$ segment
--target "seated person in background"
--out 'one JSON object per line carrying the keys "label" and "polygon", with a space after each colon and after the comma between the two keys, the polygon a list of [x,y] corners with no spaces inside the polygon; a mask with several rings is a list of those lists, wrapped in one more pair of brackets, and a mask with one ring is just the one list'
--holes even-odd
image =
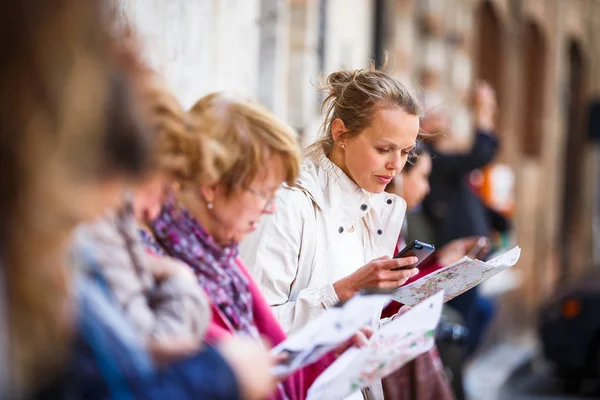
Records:
{"label": "seated person in background", "polygon": [[[454,139],[448,129],[447,118],[438,111],[433,111],[423,119],[422,128],[429,133],[440,133],[445,134],[429,147],[432,157],[432,172],[430,178],[431,191],[423,203],[424,211],[430,219],[436,239],[433,244],[439,248],[457,239],[485,236],[489,238],[490,230],[487,210],[481,200],[468,184],[468,176],[472,171],[483,167],[492,161],[498,148],[498,141],[495,131],[495,120],[497,112],[496,94],[490,85],[484,82],[478,82],[475,89],[474,102],[474,112],[476,133],[473,145],[469,151],[462,153],[452,152],[448,149]],[[485,329],[493,318],[494,310],[493,304],[489,300],[479,296],[479,290],[476,286],[448,303],[461,313],[470,332],[467,355],[471,355],[479,344]]]}
{"label": "seated person in background", "polygon": [[[406,237],[410,236],[412,229],[421,232],[428,232],[430,227],[415,227],[421,220],[408,218],[411,214],[415,212],[429,192],[429,178],[432,167],[431,156],[427,148],[423,143],[419,143],[401,173],[388,186],[385,190],[404,198],[407,204],[407,216],[404,222],[396,247],[396,253],[403,249],[407,243]],[[434,350],[429,353],[429,357],[421,357],[393,374],[398,380],[413,381],[413,385],[418,389],[415,399],[424,398],[432,398],[431,385],[418,385],[419,380],[430,382],[434,381],[444,374],[438,351]],[[438,347],[445,365],[448,361],[452,365],[451,374],[452,391],[457,399],[464,399],[462,384],[462,368],[463,346],[447,346],[441,343]],[[442,266],[448,265],[469,254],[480,238],[465,238],[455,240],[436,250],[434,264]],[[394,315],[400,309],[400,303],[393,302],[383,313],[383,317]],[[421,235],[414,236],[415,239],[429,242],[431,235]],[[445,306],[444,315],[449,313]],[[454,319],[453,322],[462,322]],[[458,362],[458,366],[454,365]]]}

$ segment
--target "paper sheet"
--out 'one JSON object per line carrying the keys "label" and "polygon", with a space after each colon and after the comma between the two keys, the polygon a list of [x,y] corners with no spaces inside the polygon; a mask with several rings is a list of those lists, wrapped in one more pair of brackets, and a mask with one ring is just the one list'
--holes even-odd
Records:
{"label": "paper sheet", "polygon": [[435,340],[435,330],[440,319],[444,297],[443,292],[439,292],[402,315],[397,317],[379,331],[373,335],[368,346],[360,349],[354,348],[348,350],[329,367],[315,382],[309,390],[308,395],[308,400],[328,400],[343,399],[378,380],[388,375],[433,347]]}
{"label": "paper sheet", "polygon": [[401,287],[394,294],[394,300],[407,305],[415,305],[441,290],[445,291],[445,297],[444,302],[448,301],[483,282],[493,276],[515,265],[520,256],[521,249],[518,246],[510,250],[487,262],[472,259],[465,257],[457,262],[436,271],[416,281]]}
{"label": "paper sheet", "polygon": [[341,307],[336,307],[326,310],[320,317],[313,320],[308,324],[293,334],[286,340],[271,350],[271,354],[275,355],[285,352],[289,355],[286,362],[275,367],[273,373],[277,376],[284,376],[304,366],[316,361],[324,355],[352,337],[362,325],[368,325],[373,316],[380,312],[391,301],[391,294],[375,294],[363,295],[359,294],[353,297]]}

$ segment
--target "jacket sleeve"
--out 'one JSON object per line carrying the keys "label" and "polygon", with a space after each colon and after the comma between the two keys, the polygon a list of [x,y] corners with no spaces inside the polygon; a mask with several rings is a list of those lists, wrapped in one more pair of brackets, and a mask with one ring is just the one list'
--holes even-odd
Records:
{"label": "jacket sleeve", "polygon": [[483,132],[477,132],[474,143],[470,151],[466,153],[455,154],[439,153],[435,153],[432,160],[436,173],[443,174],[464,174],[476,169],[481,168],[490,162],[495,156],[498,146],[498,141],[493,135]]}
{"label": "jacket sleeve", "polygon": [[210,306],[201,288],[193,277],[175,275],[156,286],[151,270],[151,263],[160,263],[179,262],[169,258],[155,257],[147,253],[137,237],[136,224],[127,224],[127,233],[133,241],[131,248],[142,270],[136,271],[134,262],[114,219],[109,217],[85,228],[85,234],[92,241],[101,271],[121,309],[126,317],[144,337],[162,338],[174,335],[184,336],[189,335],[202,339],[210,320]]}
{"label": "jacket sleeve", "polygon": [[132,397],[138,399],[195,399],[218,400],[234,400],[242,398],[235,375],[218,351],[211,347],[207,346],[198,354],[188,359],[178,362],[160,370],[156,374],[131,382]]}
{"label": "jacket sleeve", "polygon": [[146,282],[139,276],[135,269],[123,238],[118,230],[115,216],[107,216],[100,221],[80,229],[82,233],[94,248],[94,253],[100,268],[100,272],[110,288],[123,313],[144,336],[150,335],[155,325],[156,321],[153,311],[149,306],[145,293],[151,279],[148,273]]}
{"label": "jacket sleeve", "polygon": [[188,273],[179,273],[159,283],[152,294],[152,309],[154,316],[154,323],[149,332],[152,337],[163,338],[175,335],[180,336],[192,336],[199,339],[203,339],[211,319],[211,309],[206,295],[188,266],[180,261],[168,257],[156,256],[144,252],[144,261],[150,268],[153,263],[162,264],[174,263],[177,267],[189,269]]}
{"label": "jacket sleeve", "polygon": [[331,283],[313,288],[300,288],[296,296],[292,292],[292,284],[302,284],[312,273],[312,262],[299,262],[309,257],[301,256],[301,252],[314,254],[315,248],[307,242],[303,242],[303,234],[308,223],[307,218],[314,218],[312,201],[301,191],[296,189],[285,189],[280,191],[277,200],[277,209],[274,214],[263,218],[258,230],[242,244],[241,256],[250,272],[254,277],[272,310],[285,332],[289,333],[301,327],[328,308],[336,304],[339,300]]}
{"label": "jacket sleeve", "polygon": [[[77,297],[77,329],[73,338],[68,365],[68,381],[64,383],[74,391],[72,398],[100,399],[113,398],[157,399],[240,399],[241,395],[236,376],[226,361],[216,349],[206,346],[200,351],[189,357],[159,368],[152,365],[146,350],[132,325],[115,302],[109,287],[105,287],[87,274],[77,278],[75,286]],[[89,258],[83,261],[93,266],[97,265],[95,260]]]}

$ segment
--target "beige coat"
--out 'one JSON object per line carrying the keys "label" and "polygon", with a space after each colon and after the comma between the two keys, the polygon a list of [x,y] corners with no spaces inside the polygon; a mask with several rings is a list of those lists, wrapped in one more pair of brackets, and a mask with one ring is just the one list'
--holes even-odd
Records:
{"label": "beige coat", "polygon": [[[371,194],[361,189],[323,154],[316,161],[306,159],[294,188],[283,188],[278,192],[276,213],[264,217],[256,232],[241,244],[241,256],[259,284],[264,295],[282,326],[288,333],[298,329],[339,301],[333,286],[334,282],[353,272],[371,260],[384,255],[392,256],[405,215],[406,203],[402,198],[389,193]],[[383,398],[381,385],[374,385],[370,390],[370,398]],[[376,328],[380,323],[381,310],[374,310],[372,321]]]}
{"label": "beige coat", "polygon": [[[282,188],[278,194],[276,214],[264,217],[256,232],[241,244],[241,256],[256,279],[279,321],[287,332],[293,331],[339,301],[333,287],[332,275],[340,278],[349,274],[372,259],[385,255],[392,256],[405,214],[406,204],[402,198],[386,192],[374,195],[362,190],[328,159],[323,156],[316,162],[307,159],[302,168],[295,188]],[[344,238],[351,226],[360,237],[361,249],[344,247],[348,243]],[[357,260],[357,255],[363,257]]]}
{"label": "beige coat", "polygon": [[[174,259],[150,254],[139,239],[138,225],[131,216],[123,218],[113,211],[95,223],[78,227],[78,236],[91,246],[98,261],[103,277],[107,282],[126,316],[131,320],[136,328],[147,338],[163,339],[173,337],[195,337],[202,341],[211,319],[211,309],[206,295],[191,272],[188,273],[186,264]],[[181,268],[184,272],[162,281],[156,281],[151,271],[154,263],[172,263]],[[128,248],[126,240],[131,244]]]}

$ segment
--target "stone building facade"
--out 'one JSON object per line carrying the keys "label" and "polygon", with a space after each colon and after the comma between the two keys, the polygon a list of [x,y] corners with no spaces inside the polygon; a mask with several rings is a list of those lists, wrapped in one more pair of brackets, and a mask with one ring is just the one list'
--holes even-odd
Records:
{"label": "stone building facade", "polygon": [[306,144],[316,136],[320,124],[318,83],[320,76],[341,68],[366,67],[371,59],[381,62],[386,52],[389,56],[389,68],[412,89],[431,98],[440,97],[451,112],[453,129],[459,147],[468,148],[472,132],[468,93],[475,80],[482,77],[497,88],[500,110],[499,121],[502,149],[498,161],[510,165],[515,173],[515,240],[523,249],[522,258],[516,268],[522,278],[521,286],[502,298],[502,312],[518,325],[530,320],[541,303],[558,288],[585,273],[593,263],[594,243],[593,222],[598,215],[596,182],[600,176],[595,146],[586,136],[587,101],[600,95],[600,54],[600,1],[595,0],[121,0],[124,9],[144,39],[145,51],[152,64],[162,71],[186,108],[202,95],[215,90],[228,90],[258,98],[300,132]]}

